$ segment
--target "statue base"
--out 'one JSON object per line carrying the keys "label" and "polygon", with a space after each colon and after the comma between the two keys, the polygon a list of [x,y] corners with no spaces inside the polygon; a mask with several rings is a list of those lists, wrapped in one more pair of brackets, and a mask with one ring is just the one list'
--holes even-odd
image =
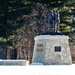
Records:
{"label": "statue base", "polygon": [[68,65],[72,64],[71,54],[69,46],[69,42],[68,41],[69,37],[64,35],[39,35],[41,36],[36,36],[35,38],[35,42],[33,56],[32,63],[41,63],[45,65]]}

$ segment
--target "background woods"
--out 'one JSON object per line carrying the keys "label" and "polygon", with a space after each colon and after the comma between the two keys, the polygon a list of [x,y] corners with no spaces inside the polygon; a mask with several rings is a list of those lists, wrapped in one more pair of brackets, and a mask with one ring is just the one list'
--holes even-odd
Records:
{"label": "background woods", "polygon": [[59,10],[60,16],[60,29],[59,29],[62,34],[69,35],[70,39],[71,53],[72,51],[73,60],[75,56],[74,52],[75,40],[75,1],[73,0],[43,0],[13,0],[0,0],[0,52],[4,54],[1,55],[2,59],[26,59],[30,61],[31,61],[33,52],[34,41],[34,37],[37,35],[40,35],[44,33],[51,32],[52,30],[52,29],[46,22],[46,13],[50,10],[54,9],[55,10]]}

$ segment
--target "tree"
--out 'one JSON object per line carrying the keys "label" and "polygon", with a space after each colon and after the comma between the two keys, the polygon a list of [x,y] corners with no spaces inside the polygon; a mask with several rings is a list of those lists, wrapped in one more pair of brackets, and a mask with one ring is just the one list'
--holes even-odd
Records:
{"label": "tree", "polygon": [[35,1],[35,3],[39,2],[44,4],[48,4],[50,8],[51,7],[55,7],[62,6],[67,2],[67,0],[63,1],[65,0],[35,0],[37,1],[33,0],[27,0],[34,3]]}
{"label": "tree", "polygon": [[28,4],[25,3],[28,1],[24,0],[0,0],[0,36],[3,40],[6,39],[6,41],[2,41],[1,39],[0,43],[1,47],[2,45],[8,47],[9,46],[13,46],[14,42],[16,42],[17,39],[16,34],[16,29],[21,27],[23,24],[23,16],[29,13],[30,11],[28,10],[31,10],[31,6],[30,8],[31,4],[26,3]]}
{"label": "tree", "polygon": [[0,33],[1,31],[0,36],[7,37],[11,34],[12,34],[12,31],[16,29],[17,29],[17,27],[21,26],[23,22],[22,16],[28,13],[29,11],[28,5],[24,4],[26,3],[22,1],[24,0],[6,0],[8,1],[4,0],[1,0],[0,3],[0,12],[1,10],[0,15]]}
{"label": "tree", "polygon": [[18,52],[18,57],[16,58],[21,59],[25,59],[30,61],[31,62],[32,57],[33,53],[34,39],[34,38],[36,35],[40,35],[46,32],[46,28],[47,30],[48,31],[47,27],[48,28],[46,25],[46,15],[47,11],[46,7],[41,4],[38,3],[34,5],[36,6],[33,7],[32,13],[26,16],[25,18],[25,22],[23,27],[19,29],[18,30],[17,37],[18,35],[18,44],[17,48]]}
{"label": "tree", "polygon": [[[47,13],[48,9],[46,8],[46,6],[43,6],[45,3],[49,9],[52,9],[55,8],[55,9],[59,9],[61,15],[61,25],[62,23],[65,23],[67,28],[67,25],[71,25],[72,23],[70,23],[70,21],[68,19],[70,19],[68,18],[69,17],[69,14],[68,14],[69,13],[70,5],[72,6],[73,5],[75,6],[74,2],[75,2],[74,0],[66,0],[64,1],[64,0],[0,0],[0,37],[7,41],[3,41],[1,40],[1,42],[0,43],[2,44],[3,43],[3,44],[5,44],[9,46],[11,45],[13,47],[13,45],[18,43],[18,46],[17,47],[19,48],[20,51],[21,51],[20,53],[20,57],[22,57],[22,55],[21,52],[23,53],[23,51],[26,51],[24,52],[25,54],[23,54],[26,55],[25,57],[26,59],[31,58],[32,54],[31,52],[34,52],[32,51],[33,50],[33,45],[34,43],[33,43],[33,40],[34,40],[33,38],[34,38],[34,36],[36,36],[36,35],[40,35],[46,32],[52,31],[50,26],[46,24],[46,18],[45,17],[46,17],[46,13]],[[36,3],[39,3],[39,2],[43,4],[39,4],[38,6]],[[31,53],[31,56],[29,56],[30,53]],[[66,10],[67,7],[69,8]],[[64,21],[65,18],[67,19]],[[68,15],[65,17],[65,15]],[[19,38],[19,36],[22,36]],[[33,9],[32,7],[34,7]],[[34,10],[32,11],[32,9]],[[18,35],[18,33],[20,34]],[[19,48],[19,46],[21,47]],[[31,50],[29,48],[31,48]],[[17,58],[19,58],[18,56]],[[23,51],[20,50],[23,50]],[[28,52],[28,55],[27,55]],[[65,8],[63,9],[63,8]],[[30,15],[28,16],[28,15]],[[28,46],[30,46],[28,47]],[[32,13],[31,12],[32,12]],[[31,14],[30,13],[31,13]],[[66,29],[67,30],[67,29]],[[20,32],[20,33],[19,33]],[[32,36],[31,36],[32,35]],[[27,40],[28,40],[28,41]],[[2,42],[2,43],[1,42]],[[30,52],[30,53],[29,53]],[[29,57],[28,56],[29,56]]]}

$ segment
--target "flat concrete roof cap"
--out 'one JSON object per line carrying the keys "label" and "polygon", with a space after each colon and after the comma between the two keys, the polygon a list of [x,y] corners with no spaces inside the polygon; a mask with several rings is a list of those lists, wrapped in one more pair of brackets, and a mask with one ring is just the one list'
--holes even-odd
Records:
{"label": "flat concrete roof cap", "polygon": [[61,35],[41,35],[37,36],[33,39],[35,40],[48,39],[69,39],[69,36]]}

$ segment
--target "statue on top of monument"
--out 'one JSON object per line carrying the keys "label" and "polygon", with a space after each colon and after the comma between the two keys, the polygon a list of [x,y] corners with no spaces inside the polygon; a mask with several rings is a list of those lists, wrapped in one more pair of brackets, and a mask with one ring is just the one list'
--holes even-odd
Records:
{"label": "statue on top of monument", "polygon": [[47,11],[46,19],[46,23],[52,27],[53,28],[53,32],[59,32],[59,28],[60,18],[59,12],[56,10],[52,10],[48,12]]}
{"label": "statue on top of monument", "polygon": [[59,12],[57,10],[53,10],[53,21],[54,25],[53,23],[54,28],[54,32],[58,32],[59,30],[60,17]]}
{"label": "statue on top of monument", "polygon": [[48,11],[46,17],[46,23],[51,24],[49,25],[53,24],[53,12],[52,11]]}

